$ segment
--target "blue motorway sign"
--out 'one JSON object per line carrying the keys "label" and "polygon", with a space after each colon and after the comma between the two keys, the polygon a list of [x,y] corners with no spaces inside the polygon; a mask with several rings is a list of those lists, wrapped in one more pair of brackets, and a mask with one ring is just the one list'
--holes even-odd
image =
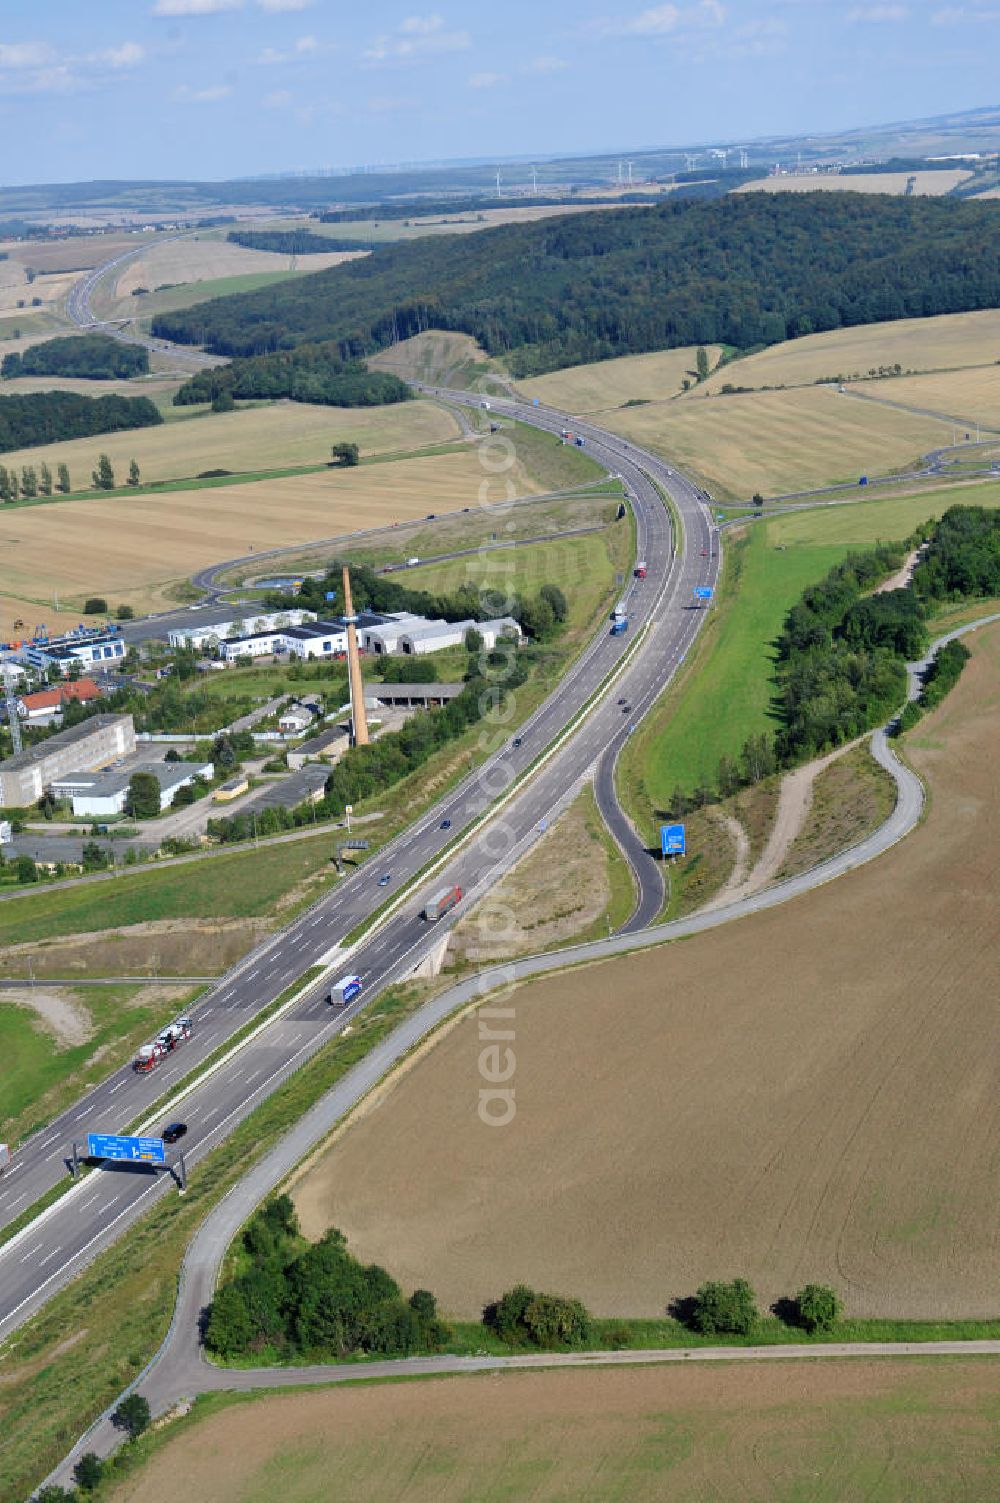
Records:
{"label": "blue motorway sign", "polygon": [[694,588],[694,597],[701,600],[711,600],[713,596],[713,588],[704,586]]}
{"label": "blue motorway sign", "polygon": [[100,1159],[165,1164],[165,1150],[162,1137],[141,1137],[91,1133],[87,1135],[87,1157]]}
{"label": "blue motorway sign", "polygon": [[661,827],[661,850],[664,857],[671,855],[686,855],[686,827],[682,824],[675,824]]}
{"label": "blue motorway sign", "polygon": [[336,599],[336,592],[332,591],[326,591],[325,594],[325,600],[330,603]]}

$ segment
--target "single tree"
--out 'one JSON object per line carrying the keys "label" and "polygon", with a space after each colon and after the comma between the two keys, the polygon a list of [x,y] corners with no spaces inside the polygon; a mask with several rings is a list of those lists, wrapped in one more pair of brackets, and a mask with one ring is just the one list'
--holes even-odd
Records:
{"label": "single tree", "polygon": [[118,620],[122,621],[133,620],[135,613],[133,607],[127,604],[120,604],[116,609],[115,615]]}
{"label": "single tree", "polygon": [[436,1319],[437,1313],[436,1298],[432,1292],[422,1289],[418,1289],[410,1296],[409,1305],[423,1321],[429,1322]]}
{"label": "single tree", "polygon": [[95,488],[106,490],[112,490],[115,484],[114,473],[110,459],[107,454],[100,454],[97,469],[92,472],[92,480]]}
{"label": "single tree", "polygon": [[38,871],[34,860],[28,855],[24,854],[17,857],[15,864],[15,873],[18,882],[22,884],[34,883],[38,881]]}
{"label": "single tree", "polygon": [[42,462],[40,466],[39,475],[39,490],[42,495],[51,496],[53,489],[52,473],[48,464]]}
{"label": "single tree", "polygon": [[225,389],[218,392],[213,398],[211,404],[211,410],[216,413],[233,411],[236,404],[232,393],[230,389]]}
{"label": "single tree", "polygon": [[68,466],[64,463],[60,463],[57,468],[57,486],[60,492],[67,495],[71,489],[71,484]]}
{"label": "single tree", "polygon": [[696,354],[696,367],[699,381],[704,381],[708,376],[710,372],[710,366],[708,352],[704,347],[698,347]]}
{"label": "single tree", "polygon": [[149,1427],[151,1416],[149,1403],[144,1397],[136,1393],[131,1393],[117,1407],[112,1416],[112,1422],[117,1428],[126,1432],[131,1440],[135,1440]]}
{"label": "single tree", "polygon": [[10,493],[9,499],[12,501],[18,501],[20,493],[20,487],[19,480],[15,472],[12,469],[9,473],[8,482]]}
{"label": "single tree", "polygon": [[84,609],[84,614],[106,614],[108,609],[107,602],[103,597],[89,597],[85,600]]}
{"label": "single tree", "polygon": [[475,656],[483,650],[484,644],[484,640],[482,635],[476,628],[472,627],[466,631],[465,638],[465,647],[471,656]]}
{"label": "single tree", "polygon": [[13,499],[10,480],[10,476],[6,466],[0,465],[0,501],[5,503]]}
{"label": "single tree", "polygon": [[332,446],[331,453],[334,462],[343,467],[353,467],[359,465],[359,447],[356,443],[345,441],[336,443]]}
{"label": "single tree", "polygon": [[159,781],[152,772],[136,772],[131,776],[126,797],[125,811],[133,818],[143,819],[154,818],[161,812],[161,793]]}
{"label": "single tree", "polygon": [[764,505],[764,498],[762,494],[758,492],[754,492],[752,499],[752,503],[755,508],[762,508]]}
{"label": "single tree", "polygon": [[562,624],[568,617],[568,606],[565,594],[558,585],[549,583],[541,586],[539,593],[541,598],[547,601],[551,607],[556,621]]}
{"label": "single tree", "polygon": [[93,1491],[100,1484],[103,1475],[104,1465],[100,1458],[93,1452],[88,1452],[83,1455],[73,1468],[73,1475],[78,1487],[85,1492]]}
{"label": "single tree", "polygon": [[33,466],[22,466],[21,485],[22,496],[26,498],[35,498],[38,494],[38,483],[36,471]]}
{"label": "single tree", "polygon": [[810,1284],[799,1291],[795,1299],[799,1322],[808,1332],[828,1331],[835,1325],[841,1314],[840,1300],[834,1290],[826,1286]]}
{"label": "single tree", "polygon": [[131,487],[137,487],[140,483],[140,469],[137,461],[133,458],[130,462],[127,483]]}
{"label": "single tree", "polygon": [[753,1290],[745,1279],[736,1279],[730,1283],[722,1282],[709,1282],[700,1287],[695,1298],[691,1319],[694,1329],[704,1334],[748,1334],[756,1324],[758,1316]]}
{"label": "single tree", "polygon": [[90,840],[83,845],[81,855],[81,864],[85,872],[97,871],[106,869],[108,865],[108,857],[106,851],[94,841]]}

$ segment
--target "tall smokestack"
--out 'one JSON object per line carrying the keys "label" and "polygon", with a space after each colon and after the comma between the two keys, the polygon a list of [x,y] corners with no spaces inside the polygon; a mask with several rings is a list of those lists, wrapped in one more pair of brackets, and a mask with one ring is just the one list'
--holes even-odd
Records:
{"label": "tall smokestack", "polygon": [[369,738],[356,627],[356,617],[353,610],[349,571],[345,564],[343,571],[344,612],[347,627],[349,676],[352,728],[352,744],[357,745],[369,745]]}

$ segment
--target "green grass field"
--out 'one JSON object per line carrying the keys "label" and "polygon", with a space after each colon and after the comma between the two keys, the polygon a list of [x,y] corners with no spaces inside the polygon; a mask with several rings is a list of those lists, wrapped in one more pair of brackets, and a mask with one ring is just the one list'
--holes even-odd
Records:
{"label": "green grass field", "polygon": [[61,1047],[29,1007],[0,1001],[0,1057],[3,1061],[3,1112],[0,1118],[0,1131],[5,1141],[16,1143],[41,1121],[46,1120],[84,1090],[129,1057],[138,1043],[182,1010],[197,993],[187,989],[162,991],[157,995],[150,987],[137,1003],[138,988],[126,986],[80,988],[72,995],[78,1008],[89,1014],[91,1030],[86,1042]]}
{"label": "green grass field", "polygon": [[927,518],[939,517],[952,505],[993,507],[1000,505],[1000,481],[988,481],[982,484],[929,490],[910,496],[887,496],[882,500],[829,506],[774,517],[766,524],[773,541],[796,547],[817,544],[841,544],[856,547],[870,546],[881,540],[889,541],[905,537]]}
{"label": "green grass field", "polygon": [[631,743],[623,759],[623,776],[631,784],[638,773],[645,785],[646,797],[657,810],[667,807],[671,793],[678,786],[688,791],[703,783],[713,785],[721,756],[736,756],[746,737],[773,725],[769,715],[774,642],[786,613],[807,585],[817,580],[848,551],[845,544],[813,544],[780,551],[776,548],[769,523],[752,528],[745,542],[727,545],[726,578],[718,603],[709,608],[721,616],[679,691],[668,699]]}
{"label": "green grass field", "polygon": [[122,876],[116,880],[42,892],[0,904],[0,944],[40,941],[62,935],[93,932],[161,919],[263,916],[297,883],[330,867],[330,836],[325,835],[272,846],[263,851],[250,850],[183,865]]}

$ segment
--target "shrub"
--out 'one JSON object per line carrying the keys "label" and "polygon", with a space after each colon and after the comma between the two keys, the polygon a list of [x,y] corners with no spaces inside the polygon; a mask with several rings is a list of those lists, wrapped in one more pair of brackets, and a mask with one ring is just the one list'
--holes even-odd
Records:
{"label": "shrub", "polygon": [[697,1292],[691,1316],[691,1326],[702,1334],[727,1334],[746,1335],[753,1329],[759,1317],[752,1288],[746,1280],[739,1278],[730,1282],[710,1282],[702,1285]]}
{"label": "shrub", "polygon": [[104,1462],[93,1452],[88,1452],[83,1455],[74,1467],[73,1472],[74,1478],[79,1488],[84,1491],[89,1492],[95,1489],[101,1482],[104,1470]]}
{"label": "shrub", "polygon": [[483,1324],[510,1345],[530,1344],[545,1349],[568,1346],[579,1347],[589,1342],[592,1329],[591,1317],[580,1301],[534,1291],[525,1285],[517,1285],[483,1310]]}
{"label": "shrub", "polygon": [[85,602],[84,607],[84,614],[106,614],[108,609],[107,601],[102,597],[88,597]]}
{"label": "shrub", "polygon": [[136,1393],[132,1393],[122,1400],[112,1415],[112,1422],[117,1428],[126,1432],[130,1439],[136,1439],[149,1427],[151,1416],[149,1403],[144,1397]]}
{"label": "shrub", "polygon": [[799,1323],[809,1332],[828,1331],[835,1325],[841,1314],[840,1300],[834,1290],[826,1286],[815,1284],[808,1284],[795,1297]]}

